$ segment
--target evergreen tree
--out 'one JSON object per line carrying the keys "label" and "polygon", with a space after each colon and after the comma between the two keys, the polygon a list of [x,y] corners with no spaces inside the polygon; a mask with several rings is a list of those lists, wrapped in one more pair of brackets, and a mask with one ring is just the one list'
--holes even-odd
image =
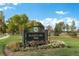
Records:
{"label": "evergreen tree", "polygon": [[67,23],[65,27],[67,32],[69,32],[69,29],[70,27]]}
{"label": "evergreen tree", "polygon": [[61,32],[61,28],[59,24],[56,24],[55,28],[54,29],[54,34],[55,36],[59,36],[59,35]]}
{"label": "evergreen tree", "polygon": [[77,37],[77,33],[75,23],[75,21],[73,19],[71,26],[71,32],[70,30],[69,35],[73,37]]}
{"label": "evergreen tree", "polygon": [[59,36],[59,34],[60,34],[64,31],[65,27],[64,22],[61,22],[57,23],[54,29],[54,35]]}

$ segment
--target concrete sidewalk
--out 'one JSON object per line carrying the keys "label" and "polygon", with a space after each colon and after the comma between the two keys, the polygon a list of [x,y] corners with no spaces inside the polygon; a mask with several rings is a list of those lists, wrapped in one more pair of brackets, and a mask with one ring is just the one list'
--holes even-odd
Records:
{"label": "concrete sidewalk", "polygon": [[5,36],[0,38],[0,40],[3,39],[7,38],[11,35],[7,35]]}

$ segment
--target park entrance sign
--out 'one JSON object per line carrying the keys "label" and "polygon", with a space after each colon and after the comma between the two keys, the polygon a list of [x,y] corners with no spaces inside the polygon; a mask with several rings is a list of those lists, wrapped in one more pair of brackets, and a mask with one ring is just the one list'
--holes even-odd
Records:
{"label": "park entrance sign", "polygon": [[45,33],[43,32],[30,32],[26,34],[27,38],[27,41],[36,40],[40,40],[38,41],[42,40],[45,40]]}
{"label": "park entrance sign", "polygon": [[23,43],[25,48],[26,46],[26,45],[30,44],[28,45],[33,44],[39,45],[42,44],[46,44],[48,40],[48,32],[49,31],[45,30],[39,26],[34,26],[32,31],[27,30],[29,29],[24,29],[23,33],[24,31],[23,36]]}

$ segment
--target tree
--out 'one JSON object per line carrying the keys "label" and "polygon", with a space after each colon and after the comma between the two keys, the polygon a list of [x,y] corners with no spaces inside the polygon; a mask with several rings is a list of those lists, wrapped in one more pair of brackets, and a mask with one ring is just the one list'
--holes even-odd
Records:
{"label": "tree", "polygon": [[22,29],[28,26],[26,26],[29,21],[27,16],[25,14],[21,14],[19,15],[15,15],[9,18],[7,26],[8,28],[8,32],[13,33],[13,34],[16,33],[20,33],[24,30]]}
{"label": "tree", "polygon": [[71,30],[68,34],[73,37],[77,37],[77,33],[75,23],[75,21],[73,19],[71,26]]}
{"label": "tree", "polygon": [[33,30],[32,29],[34,25],[34,24],[38,24],[38,26],[44,27],[41,23],[34,20],[33,21],[29,21],[28,17],[24,14],[19,14],[21,15],[15,15],[9,18],[10,19],[6,22],[9,23],[7,25],[8,29],[6,30],[10,33],[14,33],[12,34],[17,33],[22,33],[22,32],[25,28],[29,30]]}
{"label": "tree", "polygon": [[41,22],[37,22],[38,26],[40,26],[39,29],[39,31],[44,31],[44,26]]}
{"label": "tree", "polygon": [[4,23],[2,27],[2,32],[5,33],[6,33],[6,31],[7,27],[5,23]]}
{"label": "tree", "polygon": [[49,24],[46,29],[48,30],[48,35],[50,36],[53,30],[51,26]]}
{"label": "tree", "polygon": [[[75,24],[75,21],[73,20],[70,27],[69,25],[66,26],[67,30],[68,32],[67,32],[70,36],[75,37],[77,37],[77,32]],[[69,32],[68,30],[70,29],[71,29]]]}
{"label": "tree", "polygon": [[59,34],[60,34],[64,31],[65,27],[64,22],[61,22],[57,23],[54,29],[54,35],[59,36]]}
{"label": "tree", "polygon": [[34,25],[35,23],[36,25],[36,21],[35,20],[31,20],[33,21],[30,21],[27,25],[30,31],[32,31],[32,29]]}
{"label": "tree", "polygon": [[59,35],[61,32],[60,24],[59,26],[57,23],[54,29],[54,34],[55,36],[59,36]]}
{"label": "tree", "polygon": [[67,32],[69,32],[70,27],[67,23],[65,27]]}
{"label": "tree", "polygon": [[2,34],[6,33],[6,26],[5,21],[4,23],[1,19],[0,22],[0,33],[4,33]]}
{"label": "tree", "polygon": [[71,26],[71,31],[74,31],[76,29],[75,25],[75,21],[73,19]]}
{"label": "tree", "polygon": [[78,27],[77,32],[79,32],[79,28]]}
{"label": "tree", "polygon": [[42,27],[38,29],[41,31],[44,30],[44,27],[42,23],[35,21],[37,20],[33,20],[31,21],[27,24],[30,31],[32,31],[32,30],[34,26],[37,26],[40,27],[38,26]]}
{"label": "tree", "polygon": [[65,26],[64,22],[59,22],[58,24],[61,28],[61,32],[64,31],[65,31]]}
{"label": "tree", "polygon": [[26,29],[28,25],[26,24],[29,23],[29,19],[28,18],[25,14],[18,15],[20,16],[20,20],[19,24],[20,22],[19,27],[19,32],[22,32],[25,27]]}
{"label": "tree", "polygon": [[50,31],[52,28],[49,24],[46,28],[48,28],[46,29]]}

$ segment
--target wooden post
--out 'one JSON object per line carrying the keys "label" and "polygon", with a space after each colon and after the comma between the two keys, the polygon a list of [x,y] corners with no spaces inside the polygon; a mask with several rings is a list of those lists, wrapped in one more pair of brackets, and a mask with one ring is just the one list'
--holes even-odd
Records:
{"label": "wooden post", "polygon": [[48,30],[45,30],[45,39],[47,45],[48,42]]}

